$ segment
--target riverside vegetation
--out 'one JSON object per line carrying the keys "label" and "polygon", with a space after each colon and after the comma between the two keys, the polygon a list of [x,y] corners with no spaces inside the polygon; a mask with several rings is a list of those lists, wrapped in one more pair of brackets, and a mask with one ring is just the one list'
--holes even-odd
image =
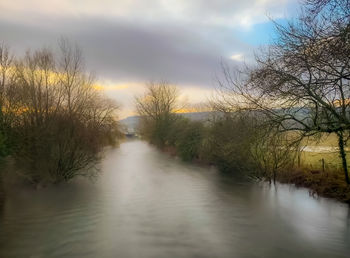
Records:
{"label": "riverside vegetation", "polygon": [[[189,121],[176,113],[182,107],[178,105],[180,92],[176,87],[164,82],[156,82],[148,84],[145,94],[136,97],[136,107],[141,119],[139,131],[142,137],[162,149],[171,150],[185,160],[195,160],[216,165],[222,170],[257,178],[264,178],[271,182],[280,181],[309,187],[311,192],[345,201],[350,203],[350,184],[346,147],[350,134],[350,1],[328,0],[324,1],[311,0],[305,2],[302,14],[296,19],[285,26],[276,24],[277,40],[256,55],[256,64],[241,70],[236,69],[232,70],[226,64],[222,64],[223,76],[218,81],[218,95],[211,103],[214,116],[209,121],[201,122]],[[323,169],[314,169],[304,166],[300,160],[306,154],[300,151],[306,139],[316,142],[328,136],[336,138],[338,156],[333,155],[332,162],[340,166],[331,167],[323,165]]]}
{"label": "riverside vegetation", "polygon": [[1,180],[7,163],[14,164],[10,171],[17,171],[27,181],[35,185],[43,185],[67,181],[78,175],[91,176],[97,173],[96,164],[100,158],[103,147],[110,144],[115,144],[119,134],[118,124],[116,118],[117,105],[94,89],[94,81],[92,76],[84,70],[83,57],[79,48],[62,39],[59,44],[59,56],[45,48],[35,51],[27,51],[24,57],[14,57],[5,45],[0,45],[0,162],[5,163],[0,172]]}
{"label": "riverside vegetation", "polygon": [[[192,121],[177,114],[183,108],[179,101],[180,90],[165,82],[148,83],[146,94],[136,97],[136,107],[141,119],[139,130],[142,137],[162,149],[176,153],[184,160],[213,164],[223,171],[274,182],[281,181],[309,187],[312,192],[350,202],[350,182],[346,148],[350,135],[350,2],[340,0],[305,0],[303,12],[299,17],[285,26],[276,24],[278,38],[256,55],[256,63],[243,69],[231,69],[226,64],[222,64],[223,76],[218,79],[218,95],[210,104],[213,116],[207,121]],[[81,51],[63,39],[59,44],[60,54],[56,55],[48,49],[29,51],[22,57],[14,57],[5,45],[0,46],[0,163],[12,164],[24,179],[37,186],[68,181],[78,175],[93,176],[98,172],[96,165],[100,159],[103,148],[108,145],[115,144],[120,134],[115,114],[119,107],[94,89],[93,76],[85,71]],[[327,136],[334,137],[337,143],[338,156],[332,156],[334,167],[323,165],[321,169],[309,168],[300,159],[306,154],[300,150],[306,138],[317,142]],[[3,168],[0,172],[0,197],[2,192]]]}
{"label": "riverside vegetation", "polygon": [[[304,137],[300,140],[300,134],[280,132],[273,128],[263,119],[257,117],[255,113],[249,113],[240,111],[232,112],[225,112],[217,110],[213,110],[206,121],[194,121],[177,113],[176,103],[179,95],[164,99],[159,96],[165,96],[165,92],[180,93],[175,86],[165,83],[152,83],[147,86],[146,94],[138,97],[136,103],[140,117],[138,132],[142,138],[166,152],[179,156],[182,160],[186,161],[217,166],[220,171],[244,178],[266,180],[271,183],[278,181],[284,183],[289,183],[310,188],[310,193],[334,198],[346,202],[350,202],[350,188],[345,179],[341,159],[336,153],[312,153],[303,151],[303,143],[307,142],[318,146],[320,139],[313,137]],[[322,138],[335,138],[336,134],[322,135]],[[146,114],[157,110],[158,114],[150,116]],[[171,99],[175,99],[173,103],[167,102]],[[145,108],[149,108],[146,112]]]}

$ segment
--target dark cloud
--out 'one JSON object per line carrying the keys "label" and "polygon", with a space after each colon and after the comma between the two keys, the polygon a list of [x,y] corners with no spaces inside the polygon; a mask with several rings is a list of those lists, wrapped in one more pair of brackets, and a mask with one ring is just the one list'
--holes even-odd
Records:
{"label": "dark cloud", "polygon": [[[191,100],[197,102],[204,101],[211,92],[210,86],[214,84],[213,79],[216,73],[220,75],[220,64],[222,60],[231,64],[244,59],[249,62],[253,53],[253,47],[243,42],[244,34],[250,38],[247,42],[261,42],[257,35],[253,25],[267,21],[267,13],[275,18],[283,16],[285,8],[298,0],[218,0],[214,1],[200,0],[79,0],[17,0],[5,1],[0,0],[0,41],[8,44],[17,55],[22,55],[27,48],[36,49],[43,47],[55,48],[60,37],[65,37],[81,46],[88,69],[95,71],[103,86],[114,86],[106,90],[107,95],[118,101],[124,107],[122,117],[132,114],[134,95],[143,90],[142,82],[163,79],[179,85],[183,93]],[[269,33],[264,26],[258,35]]]}
{"label": "dark cloud", "polygon": [[128,22],[121,20],[112,20],[99,18],[85,17],[76,18],[72,17],[66,17],[58,20],[49,18],[40,20],[40,22],[27,24],[11,22],[4,20],[0,22],[0,30],[1,40],[6,42],[19,52],[29,47],[36,48],[55,44],[60,37],[64,36],[78,43],[83,49],[88,67],[96,72],[100,77],[118,81],[144,81],[152,79],[165,79],[176,83],[183,84],[210,85],[213,75],[218,68],[221,59],[226,59],[235,52],[247,52],[249,47],[237,39],[230,29],[216,26],[202,25],[194,25],[190,23],[172,24],[145,22]]}

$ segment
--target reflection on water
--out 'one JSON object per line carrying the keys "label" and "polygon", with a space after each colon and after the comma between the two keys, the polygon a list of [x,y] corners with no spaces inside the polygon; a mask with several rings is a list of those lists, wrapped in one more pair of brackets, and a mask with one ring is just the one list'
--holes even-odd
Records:
{"label": "reflection on water", "polygon": [[350,249],[350,211],[346,205],[324,199],[315,199],[309,196],[307,191],[280,184],[276,189],[264,184],[239,183],[232,179],[221,175],[213,169],[199,167],[183,163],[158,151],[140,140],[123,143],[120,148],[109,151],[103,163],[101,177],[94,183],[81,179],[71,183],[40,190],[23,189],[7,198],[0,224],[0,257],[249,257],[349,257]]}

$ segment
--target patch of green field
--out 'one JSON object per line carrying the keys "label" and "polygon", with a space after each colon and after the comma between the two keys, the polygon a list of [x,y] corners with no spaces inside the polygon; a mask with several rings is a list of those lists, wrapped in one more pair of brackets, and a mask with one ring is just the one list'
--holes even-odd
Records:
{"label": "patch of green field", "polygon": [[[338,139],[336,134],[332,133],[333,134],[324,134],[316,136],[304,138],[301,143],[302,145],[311,146],[323,146],[334,147],[338,147]],[[291,139],[295,139],[299,137],[297,133],[295,132],[287,132],[287,134]]]}
{"label": "patch of green field", "polygon": [[[324,162],[324,167],[326,171],[342,170],[342,164],[338,152],[323,153],[313,152],[302,152],[300,156],[300,163],[301,167],[310,168],[308,169],[317,170],[322,170],[323,168],[323,160]],[[350,162],[350,154],[348,151],[347,155],[348,165]]]}
{"label": "patch of green field", "polygon": [[[346,182],[342,166],[342,162],[337,149],[338,140],[336,135],[322,135],[322,137],[316,138],[303,139],[302,146],[307,146],[304,150],[300,152],[299,157],[295,160],[294,167],[279,174],[279,182],[292,183],[298,186],[306,187],[310,189],[310,193],[337,199],[344,202],[350,203],[350,187]],[[347,146],[346,151],[348,164],[350,168],[350,150]]]}
{"label": "patch of green field", "polygon": [[[338,139],[336,134],[324,134],[318,137],[309,137],[302,140],[301,145],[306,146],[312,147],[316,151],[302,151],[300,155],[300,166],[308,169],[315,170],[323,170],[323,164],[322,160],[324,160],[324,167],[325,171],[329,171],[342,170],[342,165],[340,157],[338,151],[334,148],[338,148]],[[317,147],[320,147],[320,149],[324,149],[328,148],[332,149],[329,152],[325,151],[319,151],[318,153]],[[350,166],[350,152],[347,147],[347,157],[348,163]],[[293,137],[294,135],[293,131],[288,133]],[[295,163],[298,164],[298,162],[296,159]]]}
{"label": "patch of green field", "polygon": [[314,146],[325,146],[334,147],[338,147],[338,139],[336,134],[324,134],[320,137],[310,137],[303,140],[302,143],[303,145]]}

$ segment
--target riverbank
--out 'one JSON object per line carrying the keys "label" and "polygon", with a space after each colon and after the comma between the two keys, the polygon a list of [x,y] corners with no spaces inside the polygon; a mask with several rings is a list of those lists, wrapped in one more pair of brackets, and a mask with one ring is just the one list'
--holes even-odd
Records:
{"label": "riverbank", "polygon": [[291,170],[279,173],[277,177],[277,180],[282,183],[292,184],[298,187],[304,187],[309,189],[310,194],[314,196],[316,195],[324,197],[336,199],[336,200],[350,204],[350,186],[345,182],[344,175],[341,174],[341,171],[326,171],[303,169],[291,169]]}
{"label": "riverbank", "polygon": [[[300,169],[293,168],[287,169],[282,172],[278,172],[276,180],[283,184],[291,184],[297,187],[302,187],[307,188],[312,196],[320,196],[337,200],[341,202],[350,204],[350,186],[346,184],[342,171],[335,169],[323,171],[320,169],[310,169],[309,167],[299,168]],[[172,156],[178,156],[176,148],[170,146],[162,149],[162,151]],[[202,165],[214,165],[199,159],[196,159],[190,162]],[[262,179],[268,181],[268,178]]]}
{"label": "riverbank", "polygon": [[32,187],[22,187],[8,194],[4,208],[0,216],[0,257],[46,257],[84,258],[107,257],[174,257],[185,258],[192,257],[215,258],[249,257],[290,258],[301,257],[316,258],[347,258],[349,253],[349,238],[350,234],[348,206],[338,202],[321,198],[312,198],[304,188],[299,189],[285,185],[270,186],[266,183],[252,183],[239,181],[212,168],[181,162],[179,158],[173,158],[143,141],[132,140],[123,142],[119,148],[112,148],[107,151],[101,163],[101,172],[98,180],[92,182],[84,178],[76,178],[69,182],[37,190]]}

